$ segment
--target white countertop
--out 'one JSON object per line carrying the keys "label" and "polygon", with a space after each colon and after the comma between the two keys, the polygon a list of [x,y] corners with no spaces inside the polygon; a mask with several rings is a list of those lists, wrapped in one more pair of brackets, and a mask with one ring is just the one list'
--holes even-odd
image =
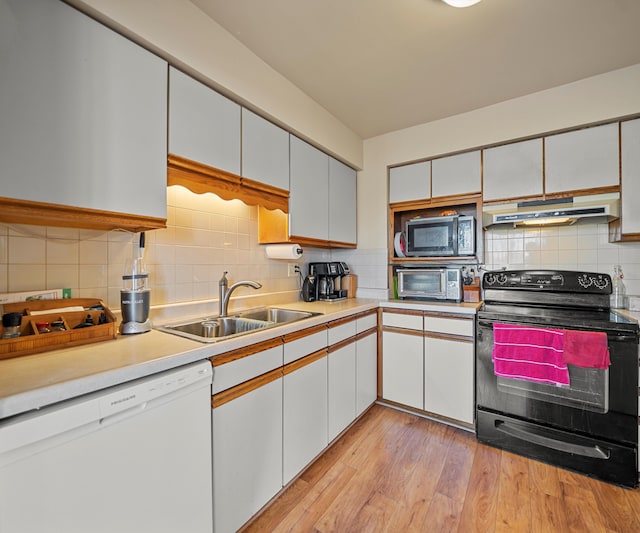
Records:
{"label": "white countertop", "polygon": [[410,300],[388,300],[379,303],[382,307],[408,309],[422,311],[440,312],[475,315],[477,311],[483,302],[474,303],[462,302],[463,303],[441,302],[426,302]]}
{"label": "white countertop", "polygon": [[137,335],[119,336],[114,340],[8,359],[0,360],[0,419],[160,372],[308,327],[378,307],[378,300],[350,299],[331,303],[320,302],[279,304],[278,307],[324,313],[300,322],[290,323],[213,343],[206,344],[155,330]]}

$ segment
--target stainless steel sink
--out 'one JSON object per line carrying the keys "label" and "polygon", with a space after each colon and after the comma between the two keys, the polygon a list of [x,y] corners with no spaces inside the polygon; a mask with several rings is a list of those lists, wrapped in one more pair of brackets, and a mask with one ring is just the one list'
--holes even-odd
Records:
{"label": "stainless steel sink", "polygon": [[322,313],[300,311],[271,307],[262,307],[264,308],[253,309],[238,313],[232,316],[224,317],[210,317],[156,327],[160,331],[173,334],[202,342],[209,343],[259,330],[316,316]]}
{"label": "stainless steel sink", "polygon": [[320,314],[311,312],[293,310],[271,307],[259,308],[261,309],[250,310],[238,314],[239,317],[247,319],[278,323],[278,324],[291,322],[314,316]]}

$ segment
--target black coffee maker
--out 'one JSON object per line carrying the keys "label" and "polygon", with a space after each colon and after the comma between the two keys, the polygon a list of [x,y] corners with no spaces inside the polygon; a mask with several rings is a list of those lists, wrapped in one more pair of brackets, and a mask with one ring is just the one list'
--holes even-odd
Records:
{"label": "black coffee maker", "polygon": [[343,275],[349,273],[349,269],[345,262],[317,262],[315,263],[309,263],[309,277],[313,277],[315,281],[315,300],[331,300],[333,301],[347,298],[347,291],[341,289],[341,279]]}

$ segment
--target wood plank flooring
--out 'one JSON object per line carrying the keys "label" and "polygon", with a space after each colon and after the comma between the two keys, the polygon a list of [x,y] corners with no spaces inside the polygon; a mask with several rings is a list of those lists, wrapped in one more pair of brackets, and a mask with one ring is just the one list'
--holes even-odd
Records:
{"label": "wood plank flooring", "polygon": [[376,404],[257,517],[243,529],[243,533],[264,532],[370,533],[453,532],[531,532],[583,532],[623,533],[640,532],[640,490],[628,490],[477,443],[474,434]]}

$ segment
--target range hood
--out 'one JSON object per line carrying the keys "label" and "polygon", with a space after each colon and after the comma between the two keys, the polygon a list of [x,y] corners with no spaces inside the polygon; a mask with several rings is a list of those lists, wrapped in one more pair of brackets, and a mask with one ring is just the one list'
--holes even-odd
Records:
{"label": "range hood", "polygon": [[605,194],[548,200],[522,202],[516,203],[487,205],[483,207],[483,226],[486,228],[500,225],[523,226],[569,225],[581,222],[599,223],[612,221],[619,217],[619,208],[620,198],[618,193]]}

